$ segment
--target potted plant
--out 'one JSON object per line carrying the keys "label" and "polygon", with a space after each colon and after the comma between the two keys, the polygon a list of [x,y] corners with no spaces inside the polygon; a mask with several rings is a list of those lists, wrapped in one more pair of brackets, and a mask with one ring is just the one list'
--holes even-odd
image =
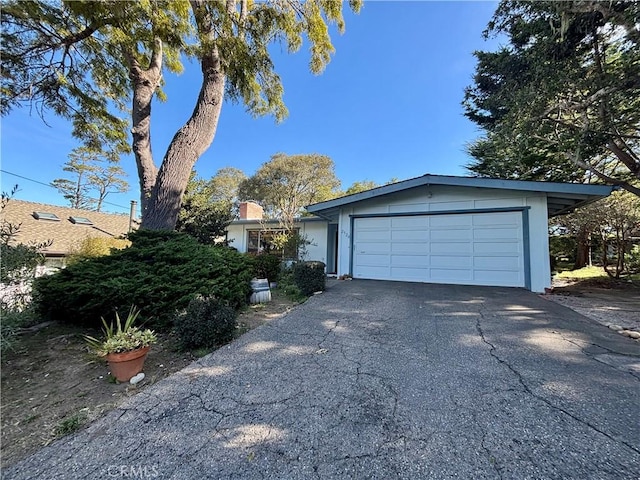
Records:
{"label": "potted plant", "polygon": [[116,322],[109,325],[102,317],[105,340],[99,340],[90,336],[84,336],[91,348],[100,356],[105,357],[108,362],[112,374],[118,381],[126,382],[142,371],[147,354],[151,345],[157,341],[155,333],[149,329],[142,330],[134,324],[140,312],[136,307],[132,306],[126,319],[123,324],[117,311],[115,315]]}

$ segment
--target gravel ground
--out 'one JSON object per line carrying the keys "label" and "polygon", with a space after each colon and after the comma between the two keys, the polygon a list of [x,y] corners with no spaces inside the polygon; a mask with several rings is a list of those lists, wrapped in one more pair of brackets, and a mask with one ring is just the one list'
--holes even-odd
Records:
{"label": "gravel ground", "polygon": [[617,331],[640,332],[640,295],[634,292],[599,289],[590,289],[572,294],[561,294],[553,293],[541,295],[541,297],[563,305],[607,327],[615,326]]}

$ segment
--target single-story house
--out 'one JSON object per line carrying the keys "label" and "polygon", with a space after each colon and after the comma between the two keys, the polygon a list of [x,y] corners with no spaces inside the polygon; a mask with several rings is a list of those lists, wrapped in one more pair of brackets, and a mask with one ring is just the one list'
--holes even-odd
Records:
{"label": "single-story house", "polygon": [[3,209],[0,215],[2,220],[14,225],[20,225],[18,231],[10,240],[10,244],[46,244],[40,251],[45,257],[45,270],[63,267],[67,256],[77,250],[86,238],[120,238],[137,225],[130,215],[115,214],[91,211],[38,203],[14,199],[10,199]]}
{"label": "single-story house", "polygon": [[[307,259],[323,261],[327,266],[327,272],[356,278],[453,284],[520,287],[541,293],[551,285],[548,234],[548,218],[570,212],[576,208],[609,195],[615,187],[607,186],[432,175],[422,176],[308,206],[307,210],[313,217],[301,218],[297,225],[302,233],[306,233],[314,246],[307,251]],[[228,227],[228,238],[239,251],[260,251],[260,238],[277,229],[277,225],[258,219],[259,214],[248,215],[245,207],[245,215]]]}
{"label": "single-story house", "polygon": [[[242,202],[239,207],[239,219],[233,221],[227,228],[226,240],[233,247],[244,253],[259,253],[270,250],[270,241],[274,235],[282,231],[277,220],[263,218],[263,210],[261,206],[253,202]],[[318,260],[326,263],[327,247],[327,232],[328,220],[315,216],[297,218],[294,227],[298,233],[308,239],[310,243],[305,247],[304,258],[308,260]],[[299,252],[278,252],[286,258],[296,257]]]}

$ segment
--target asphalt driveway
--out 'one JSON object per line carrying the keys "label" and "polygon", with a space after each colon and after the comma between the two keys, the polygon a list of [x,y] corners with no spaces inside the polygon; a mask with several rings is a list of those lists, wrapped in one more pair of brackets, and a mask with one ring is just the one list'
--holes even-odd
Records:
{"label": "asphalt driveway", "polygon": [[640,345],[561,306],[524,290],[363,281],[333,282],[330,288],[282,318],[257,329],[140,394],[78,434],[59,441],[3,472],[3,478],[22,479],[32,478],[293,479],[396,479],[496,478],[523,479],[634,479],[640,477]]}

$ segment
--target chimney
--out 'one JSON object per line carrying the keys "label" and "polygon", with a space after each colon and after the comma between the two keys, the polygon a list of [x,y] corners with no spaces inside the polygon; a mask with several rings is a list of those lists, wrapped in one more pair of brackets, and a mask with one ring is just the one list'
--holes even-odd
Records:
{"label": "chimney", "polygon": [[130,214],[129,217],[129,232],[132,232],[134,228],[135,223],[137,222],[136,217],[137,203],[135,200],[131,200]]}
{"label": "chimney", "polygon": [[252,202],[241,202],[239,205],[239,216],[240,220],[261,220],[263,217],[263,208],[256,203]]}

